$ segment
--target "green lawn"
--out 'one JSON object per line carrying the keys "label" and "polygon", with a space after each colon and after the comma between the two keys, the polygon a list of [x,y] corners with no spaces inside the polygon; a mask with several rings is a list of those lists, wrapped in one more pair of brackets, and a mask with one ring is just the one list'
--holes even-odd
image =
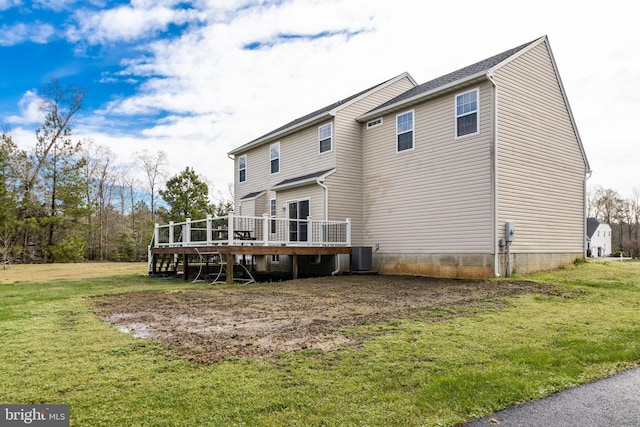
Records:
{"label": "green lawn", "polygon": [[440,322],[404,320],[362,326],[344,333],[368,336],[363,345],[325,353],[315,350],[284,353],[274,358],[238,359],[207,365],[190,363],[151,341],[133,338],[98,320],[91,310],[89,296],[145,290],[168,290],[206,287],[173,280],[150,279],[142,274],[74,280],[0,282],[0,403],[69,403],[73,426],[276,426],[280,425],[331,426],[429,426],[452,425],[640,364],[640,262],[588,263],[523,278],[561,285],[557,295],[524,295]]}

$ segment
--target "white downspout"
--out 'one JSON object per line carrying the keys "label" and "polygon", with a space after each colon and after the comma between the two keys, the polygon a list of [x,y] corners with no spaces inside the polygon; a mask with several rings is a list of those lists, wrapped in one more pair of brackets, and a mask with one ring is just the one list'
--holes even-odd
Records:
{"label": "white downspout", "polygon": [[493,204],[492,208],[493,212],[493,228],[492,232],[493,240],[494,264],[494,277],[500,277],[501,275],[499,269],[499,256],[497,236],[497,229],[498,197],[497,177],[498,169],[497,163],[498,159],[498,146],[497,142],[498,138],[498,131],[497,127],[498,123],[498,89],[497,84],[493,79],[493,75],[491,71],[488,71],[487,76],[493,87],[493,110],[492,141],[493,147],[492,172],[493,176],[492,185],[492,190]]}
{"label": "white downspout", "polygon": [[324,221],[328,221],[328,187],[318,178],[317,180],[316,178],[316,182],[324,191],[324,206],[323,213],[324,217],[323,219]]}
{"label": "white downspout", "polygon": [[[316,182],[324,191],[324,221],[328,221],[328,187],[318,178]],[[334,276],[338,274],[341,270],[340,263],[340,254],[335,254],[335,270],[331,272],[331,275]]]}

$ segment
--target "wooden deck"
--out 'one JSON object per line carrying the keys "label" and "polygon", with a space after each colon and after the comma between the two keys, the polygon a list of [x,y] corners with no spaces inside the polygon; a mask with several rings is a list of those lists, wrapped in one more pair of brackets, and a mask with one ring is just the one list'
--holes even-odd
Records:
{"label": "wooden deck", "polygon": [[232,273],[226,275],[227,283],[233,283],[233,274],[236,255],[285,255],[292,256],[292,274],[294,279],[298,278],[298,256],[319,255],[337,255],[348,254],[350,258],[349,263],[350,267],[351,261],[352,248],[343,246],[263,246],[241,245],[209,245],[207,246],[185,246],[163,247],[154,247],[150,248],[151,261],[150,266],[150,274],[157,274],[161,272],[158,268],[158,262],[162,256],[169,255],[177,255],[182,257],[183,267],[183,274],[184,280],[188,280],[189,260],[191,256],[219,255],[222,259],[226,260],[225,270]]}
{"label": "wooden deck", "polygon": [[[196,220],[187,219],[182,223],[156,224],[153,239],[149,247],[149,274],[165,273],[171,267],[176,275],[178,270],[178,260],[182,260],[184,279],[188,279],[190,259],[197,258],[201,264],[215,257],[217,266],[225,270],[228,282],[232,282],[236,256],[258,256],[283,255],[292,257],[292,276],[298,278],[298,256],[335,256],[349,254],[349,273],[351,262],[351,223],[349,218],[343,221],[329,221],[315,220],[310,217],[306,219],[296,219],[276,218],[265,215],[261,217],[240,216],[231,213],[223,217],[213,217],[209,215],[204,219]],[[239,267],[248,272],[244,263]]]}

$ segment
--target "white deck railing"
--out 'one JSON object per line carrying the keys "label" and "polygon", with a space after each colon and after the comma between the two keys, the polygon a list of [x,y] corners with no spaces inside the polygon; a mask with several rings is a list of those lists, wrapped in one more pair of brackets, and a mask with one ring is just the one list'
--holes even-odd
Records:
{"label": "white deck railing", "polygon": [[297,220],[277,218],[273,218],[266,215],[260,217],[238,216],[231,213],[227,216],[215,217],[208,215],[206,219],[198,220],[188,219],[184,222],[164,224],[155,224],[154,236],[152,246],[159,247],[209,246],[224,245],[245,245],[249,244],[265,246],[274,245],[343,246],[351,246],[351,223],[349,218],[344,221],[329,221],[315,220],[309,217],[305,220]]}

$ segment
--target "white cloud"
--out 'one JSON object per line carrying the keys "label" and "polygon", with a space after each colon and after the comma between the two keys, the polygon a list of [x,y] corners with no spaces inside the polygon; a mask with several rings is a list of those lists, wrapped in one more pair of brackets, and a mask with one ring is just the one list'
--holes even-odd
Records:
{"label": "white cloud", "polygon": [[0,0],[0,11],[9,9],[16,6],[20,6],[21,4],[21,0]]}
{"label": "white cloud", "polygon": [[27,41],[40,44],[46,43],[52,39],[55,34],[55,30],[52,25],[36,21],[37,22],[29,24],[21,23],[17,23],[10,25],[4,25],[0,26],[0,46],[12,46]]}
{"label": "white cloud", "polygon": [[[86,9],[77,10],[74,15],[77,25],[70,26],[67,30],[67,38],[74,42],[82,41],[92,44],[101,44],[122,41],[129,42],[148,37],[166,29],[171,24],[181,25],[195,18],[194,12],[186,9],[173,9],[162,5],[162,2],[132,2],[132,6],[121,6],[116,8],[97,11]],[[169,4],[175,2],[164,2]]]}
{"label": "white cloud", "polygon": [[7,119],[7,123],[12,124],[17,124],[21,125],[41,123],[44,117],[43,113],[40,109],[40,99],[37,93],[33,91],[27,91],[21,98],[18,103],[18,107],[20,111],[20,115],[9,116]]}
{"label": "white cloud", "polygon": [[56,11],[60,11],[69,9],[73,4],[77,2],[77,0],[35,0],[31,3],[37,8],[46,9]]}

